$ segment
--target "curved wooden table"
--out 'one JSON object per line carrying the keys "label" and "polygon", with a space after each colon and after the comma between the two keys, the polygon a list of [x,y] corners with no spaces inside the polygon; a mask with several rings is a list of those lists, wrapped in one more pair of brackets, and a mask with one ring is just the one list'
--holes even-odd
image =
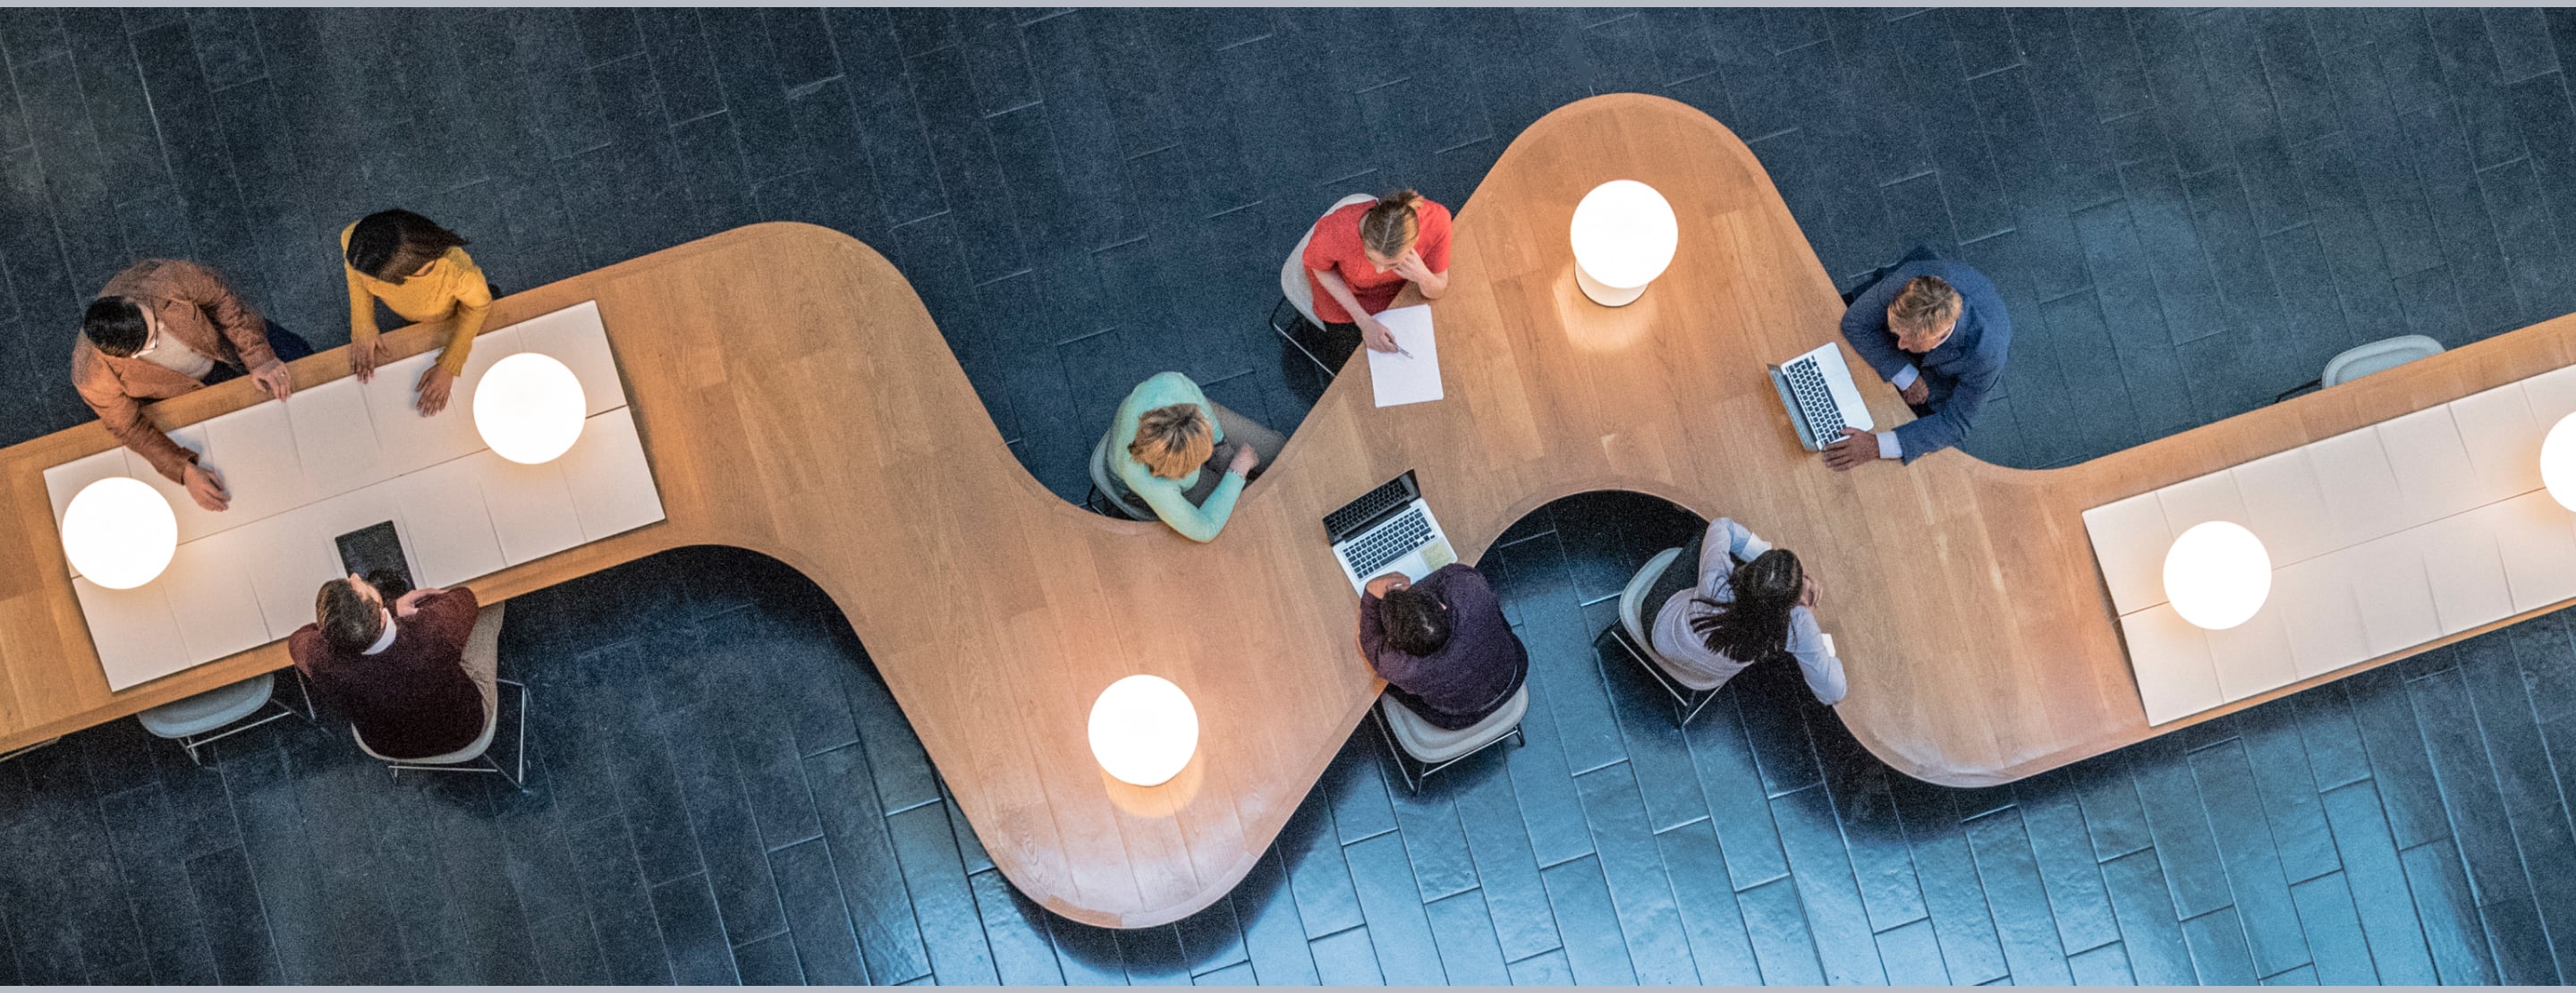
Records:
{"label": "curved wooden table", "polygon": [[[1864,745],[1901,772],[1941,784],[1996,784],[2151,737],[2078,516],[2086,508],[2564,364],[2573,326],[2566,318],[2063,470],[1998,469],[1955,451],[1836,475],[1797,446],[1762,366],[1835,338],[1835,290],[1752,153],[1717,121],[1664,98],[1617,94],[1562,107],[1517,138],[1458,216],[1452,292],[1436,304],[1448,400],[1374,410],[1364,361],[1334,383],[1215,544],[1193,545],[1156,524],[1098,518],[1043,490],[1010,453],[917,296],[883,256],[825,229],[776,223],[739,229],[502,300],[494,327],[596,298],[617,352],[669,520],[478,580],[478,592],[502,598],[673,547],[722,543],[767,553],[805,572],[845,611],[995,862],[1022,891],[1058,915],[1113,928],[1167,923],[1214,902],[1243,877],[1370,705],[1380,687],[1352,650],[1354,599],[1321,539],[1322,514],[1410,467],[1471,562],[1511,523],[1556,497],[1613,487],[1659,495],[1704,515],[1732,514],[1803,555],[1832,585],[1822,615],[1846,656],[1852,692],[1838,712]],[[40,470],[113,445],[91,424],[0,451],[0,502],[18,523],[0,545],[0,752],[287,664],[277,643],[120,694],[108,694],[67,583]],[[1671,271],[1628,308],[1595,307],[1574,286],[1566,235],[1573,205],[1594,184],[1636,178],[1659,188],[1681,212],[1681,248]],[[1182,777],[1150,790],[1110,782],[1088,756],[1084,718],[1102,686],[1137,671],[1168,676],[1194,696],[1206,732]],[[157,405],[164,424],[187,423],[254,402],[246,381]],[[1862,388],[1883,424],[1904,419],[1892,390],[1872,381]],[[306,384],[344,373],[337,350],[298,364]],[[417,326],[391,338],[404,353],[429,348],[443,329]],[[2166,731],[2297,691],[2313,680],[2201,714]]]}

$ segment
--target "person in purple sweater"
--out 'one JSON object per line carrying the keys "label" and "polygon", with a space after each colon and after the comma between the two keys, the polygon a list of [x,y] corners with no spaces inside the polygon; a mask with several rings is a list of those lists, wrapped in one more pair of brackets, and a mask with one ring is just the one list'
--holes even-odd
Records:
{"label": "person in purple sweater", "polygon": [[347,716],[366,748],[383,757],[400,760],[436,757],[465,748],[477,739],[497,710],[494,657],[468,658],[465,649],[480,613],[476,597],[469,588],[412,590],[388,604],[374,586],[358,574],[322,583],[316,598],[317,620],[294,631],[288,640],[290,657],[324,701]]}
{"label": "person in purple sweater", "polygon": [[1470,566],[1452,563],[1413,583],[1398,572],[1372,578],[1362,595],[1359,637],[1361,651],[1375,672],[1389,683],[1386,693],[1436,727],[1452,731],[1470,727],[1501,708],[1523,685],[1528,670],[1527,650],[1513,632],[1486,580]]}

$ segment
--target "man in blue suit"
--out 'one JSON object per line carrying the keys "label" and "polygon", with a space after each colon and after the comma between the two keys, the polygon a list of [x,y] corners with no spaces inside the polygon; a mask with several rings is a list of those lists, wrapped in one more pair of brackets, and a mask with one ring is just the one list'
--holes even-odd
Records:
{"label": "man in blue suit", "polygon": [[1919,248],[1856,295],[1841,322],[1842,332],[1861,360],[1897,389],[1918,418],[1891,431],[1872,432],[1846,428],[1844,437],[1824,447],[1827,466],[1839,471],[1885,457],[1909,463],[1925,454],[1960,444],[1970,431],[1984,399],[1998,382],[2010,344],[2011,328],[1999,294],[1991,282],[1966,264],[1939,259],[1929,248]]}

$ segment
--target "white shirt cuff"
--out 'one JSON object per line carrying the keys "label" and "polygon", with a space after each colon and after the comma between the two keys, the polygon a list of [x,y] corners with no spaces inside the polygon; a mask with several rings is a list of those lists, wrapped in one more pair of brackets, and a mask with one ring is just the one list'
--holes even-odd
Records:
{"label": "white shirt cuff", "polygon": [[1878,433],[1877,438],[1880,457],[1884,459],[1894,459],[1901,458],[1902,453],[1898,436],[1892,431]]}
{"label": "white shirt cuff", "polygon": [[1919,370],[1913,365],[1909,364],[1891,378],[1890,383],[1893,387],[1901,391],[1910,387],[1920,378]]}

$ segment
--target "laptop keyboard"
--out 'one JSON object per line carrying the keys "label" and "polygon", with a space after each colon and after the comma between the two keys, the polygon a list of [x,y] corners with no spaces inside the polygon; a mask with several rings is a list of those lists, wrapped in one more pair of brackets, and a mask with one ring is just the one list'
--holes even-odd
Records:
{"label": "laptop keyboard", "polygon": [[1325,517],[1323,522],[1327,536],[1334,538],[1351,533],[1368,521],[1412,499],[1414,494],[1404,477],[1400,476],[1352,501]]}
{"label": "laptop keyboard", "polygon": [[1782,369],[1783,373],[1798,400],[1801,415],[1805,419],[1818,445],[1827,445],[1840,440],[1845,425],[1840,415],[1840,411],[1815,360],[1808,357],[1794,361]]}
{"label": "laptop keyboard", "polygon": [[1421,547],[1432,539],[1432,530],[1423,507],[1414,506],[1339,549],[1340,554],[1354,575],[1364,580],[1375,576],[1384,567]]}

